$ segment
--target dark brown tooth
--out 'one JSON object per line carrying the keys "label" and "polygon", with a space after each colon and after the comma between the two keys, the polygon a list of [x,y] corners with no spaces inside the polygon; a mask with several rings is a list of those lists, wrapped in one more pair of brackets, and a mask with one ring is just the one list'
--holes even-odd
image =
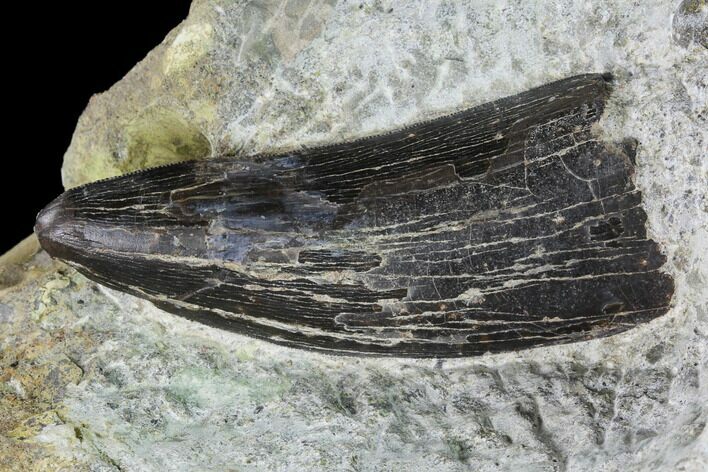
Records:
{"label": "dark brown tooth", "polygon": [[71,215],[64,209],[63,202],[63,196],[60,196],[41,211],[37,216],[34,231],[43,249],[47,251],[52,257],[67,259],[71,256],[66,251],[65,241],[69,238],[65,231],[72,227]]}
{"label": "dark brown tooth", "polygon": [[573,77],[490,103],[379,136],[284,154],[191,161],[140,172],[68,190],[39,214],[35,230],[43,247],[53,256],[65,259],[88,277],[107,286],[145,298],[167,311],[210,325],[290,346],[334,353],[421,357],[467,356],[585,340],[618,333],[666,313],[673,293],[673,279],[660,270],[665,261],[658,244],[647,238],[641,196],[632,181],[637,143],[629,138],[620,143],[603,143],[592,129],[602,114],[610,89],[610,76],[592,74]]}

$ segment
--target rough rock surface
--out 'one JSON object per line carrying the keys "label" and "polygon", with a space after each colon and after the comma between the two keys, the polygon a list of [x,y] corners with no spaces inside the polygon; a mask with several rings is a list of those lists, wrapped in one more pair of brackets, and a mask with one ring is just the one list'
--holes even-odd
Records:
{"label": "rough rock surface", "polygon": [[0,469],[45,470],[226,470],[704,470],[708,465],[708,201],[706,50],[701,43],[701,18],[705,19],[705,2],[590,2],[408,1],[196,1],[187,19],[110,91],[93,98],[78,125],[62,171],[67,187],[144,166],[192,157],[288,149],[376,133],[508,95],[572,74],[612,71],[618,83],[599,130],[610,140],[632,135],[639,140],[635,181],[643,192],[650,236],[663,244],[677,288],[670,313],[622,335],[588,342],[478,358],[436,361],[335,357],[283,348],[201,326],[161,312],[145,302],[101,288],[40,252],[30,257],[32,241],[0,260]]}

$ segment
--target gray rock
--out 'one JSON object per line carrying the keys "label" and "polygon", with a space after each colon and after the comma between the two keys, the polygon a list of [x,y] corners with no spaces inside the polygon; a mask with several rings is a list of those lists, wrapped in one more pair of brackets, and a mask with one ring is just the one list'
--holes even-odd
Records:
{"label": "gray rock", "polygon": [[14,311],[12,307],[8,305],[1,303],[0,304],[0,323],[6,323],[10,322],[14,313]]}
{"label": "gray rock", "polygon": [[705,0],[683,0],[676,12],[673,20],[674,36],[679,45],[686,47],[693,43],[699,44],[708,50],[708,6]]}
{"label": "gray rock", "polygon": [[[508,95],[569,75],[601,71],[613,72],[619,82],[599,128],[609,141],[632,135],[639,140],[635,181],[643,193],[650,237],[662,243],[677,287],[670,313],[623,335],[582,343],[472,359],[433,361],[336,357],[278,347],[175,318],[135,298],[97,287],[66,267],[38,265],[30,259],[22,282],[0,292],[0,301],[15,308],[14,322],[0,324],[2,384],[3,431],[14,432],[0,449],[26,457],[28,445],[83,467],[135,470],[432,470],[705,470],[708,465],[708,352],[708,210],[706,200],[708,185],[705,49],[682,46],[672,39],[673,2],[547,2],[427,1],[301,2],[197,0],[187,19],[110,91],[93,98],[78,125],[62,171],[67,186],[149,165],[189,157],[282,150],[371,134]],[[49,392],[41,405],[37,379],[44,379]],[[37,419],[37,411],[60,411]]]}

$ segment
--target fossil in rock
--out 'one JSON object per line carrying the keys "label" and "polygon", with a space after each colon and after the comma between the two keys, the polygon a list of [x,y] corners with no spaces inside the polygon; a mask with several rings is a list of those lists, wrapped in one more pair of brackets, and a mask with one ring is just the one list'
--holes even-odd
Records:
{"label": "fossil in rock", "polygon": [[593,74],[569,78],[513,96],[390,133],[333,145],[281,154],[191,161],[142,171],[67,190],[39,214],[35,230],[44,248],[98,283],[145,298],[164,310],[213,326],[287,345],[336,353],[424,357],[464,356],[591,339],[620,332],[666,313],[673,291],[673,279],[660,270],[665,259],[656,243],[647,238],[640,194],[631,180],[636,142],[604,143],[592,132],[610,92],[610,77]]}

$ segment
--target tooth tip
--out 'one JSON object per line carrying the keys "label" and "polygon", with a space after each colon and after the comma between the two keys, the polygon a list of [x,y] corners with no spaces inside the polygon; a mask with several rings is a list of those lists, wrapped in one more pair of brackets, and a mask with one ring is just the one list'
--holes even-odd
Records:
{"label": "tooth tip", "polygon": [[45,251],[54,256],[61,245],[57,238],[57,230],[63,223],[63,212],[61,202],[57,199],[41,210],[37,215],[34,227],[34,232],[37,236],[40,244]]}

